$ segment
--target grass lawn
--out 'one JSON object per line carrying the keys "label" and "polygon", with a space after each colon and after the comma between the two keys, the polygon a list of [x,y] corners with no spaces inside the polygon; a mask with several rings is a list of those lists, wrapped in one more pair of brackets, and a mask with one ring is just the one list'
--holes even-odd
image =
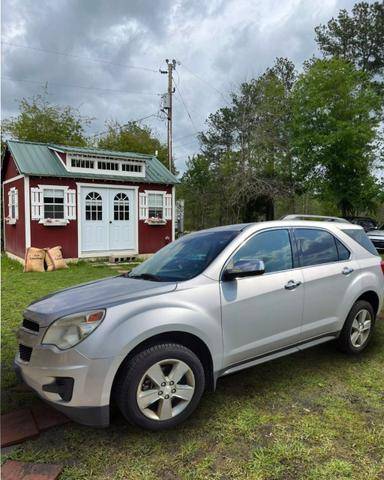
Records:
{"label": "grass lawn", "polygon": [[[201,405],[193,416],[179,428],[163,433],[145,432],[126,424],[117,414],[108,429],[94,429],[71,423],[43,433],[36,439],[22,444],[2,457],[25,461],[62,463],[66,466],[60,479],[152,479],[161,480],[184,479],[276,479],[289,480],[384,479],[384,321],[378,321],[373,342],[368,350],[359,358],[350,358],[338,352],[331,343],[268,363],[219,380],[216,393],[205,394]],[[63,271],[23,274],[21,265],[3,258],[2,283],[2,363],[3,411],[31,405],[36,399],[33,393],[19,391],[12,369],[12,360],[16,347],[14,332],[21,320],[21,312],[32,300],[55,290],[75,284],[115,274],[110,268],[81,263]]]}

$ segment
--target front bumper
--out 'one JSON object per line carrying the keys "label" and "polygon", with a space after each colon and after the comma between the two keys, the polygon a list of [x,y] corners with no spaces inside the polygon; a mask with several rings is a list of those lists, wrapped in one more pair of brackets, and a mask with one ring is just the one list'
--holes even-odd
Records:
{"label": "front bumper", "polygon": [[[51,401],[41,395],[39,391],[33,389],[45,402],[57,410],[61,412],[69,418],[74,421],[81,424],[94,427],[107,427],[110,423],[110,409],[109,405],[97,407],[75,407],[60,403]],[[24,378],[20,367],[15,360],[14,365],[14,369],[17,377],[21,383],[24,383]]]}
{"label": "front bumper", "polygon": [[[95,426],[109,426],[109,416],[110,390],[106,385],[111,366],[111,359],[106,358],[98,359],[90,359],[74,348],[62,351],[51,345],[41,345],[41,340],[46,330],[41,327],[38,333],[30,331],[22,327],[18,331],[18,343],[30,349],[31,354],[28,362],[22,359],[19,352],[15,358],[14,365],[18,376],[44,400],[73,420],[86,425]],[[69,395],[60,395],[60,389],[53,388],[57,382],[61,383],[61,379],[73,379],[66,388],[70,388]]]}

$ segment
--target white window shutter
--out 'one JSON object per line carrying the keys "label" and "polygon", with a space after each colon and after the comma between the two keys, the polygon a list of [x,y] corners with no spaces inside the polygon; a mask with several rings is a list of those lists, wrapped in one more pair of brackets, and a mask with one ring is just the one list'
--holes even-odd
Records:
{"label": "white window shutter", "polygon": [[11,218],[12,216],[12,190],[11,188],[8,192],[8,217]]}
{"label": "white window shutter", "polygon": [[72,189],[68,189],[65,194],[66,196],[65,201],[66,199],[65,208],[65,218],[69,220],[75,220],[76,218],[76,190]]}
{"label": "white window shutter", "polygon": [[172,220],[172,195],[170,194],[166,194],[165,197],[165,206],[164,204],[165,210],[165,219],[168,220]]}
{"label": "white window shutter", "polygon": [[43,191],[38,188],[31,188],[31,219],[34,220],[38,220],[43,219]]}
{"label": "white window shutter", "polygon": [[18,220],[19,218],[18,200],[18,191],[16,188],[14,191],[14,196],[15,214],[15,219]]}
{"label": "white window shutter", "polygon": [[148,217],[148,198],[146,193],[139,193],[139,219],[142,220],[146,220]]}

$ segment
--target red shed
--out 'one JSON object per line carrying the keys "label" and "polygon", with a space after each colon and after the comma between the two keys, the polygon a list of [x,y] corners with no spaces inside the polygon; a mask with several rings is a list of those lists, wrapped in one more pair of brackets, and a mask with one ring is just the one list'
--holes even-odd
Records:
{"label": "red shed", "polygon": [[126,152],[121,152],[20,141],[8,141],[3,159],[4,248],[7,254],[23,260],[27,247],[32,246],[41,248],[61,245],[64,257],[70,259],[113,256],[120,257],[153,253],[174,239],[175,223],[175,198],[174,185],[179,181],[155,156]]}

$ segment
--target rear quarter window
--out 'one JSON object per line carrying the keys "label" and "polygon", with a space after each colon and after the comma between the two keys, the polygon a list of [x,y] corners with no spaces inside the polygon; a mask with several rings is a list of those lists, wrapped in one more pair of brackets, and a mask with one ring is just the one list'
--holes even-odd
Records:
{"label": "rear quarter window", "polygon": [[363,229],[341,229],[343,232],[358,243],[370,253],[374,255],[378,255],[378,253],[375,247]]}

